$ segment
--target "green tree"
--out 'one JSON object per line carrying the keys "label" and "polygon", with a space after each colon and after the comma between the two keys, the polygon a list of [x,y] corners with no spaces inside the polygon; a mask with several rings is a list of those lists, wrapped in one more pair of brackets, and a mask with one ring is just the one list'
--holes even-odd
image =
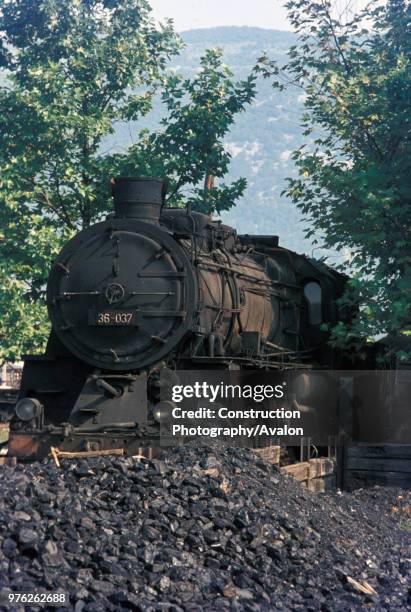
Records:
{"label": "green tree", "polygon": [[[303,122],[307,143],[293,154],[298,175],[289,179],[286,193],[312,223],[307,235],[326,247],[338,250],[348,263],[352,277],[344,303],[351,304],[354,298],[361,307],[351,327],[340,322],[333,331],[333,340],[339,346],[359,347],[355,339],[387,333],[398,337],[410,329],[411,249],[411,163],[410,137],[411,63],[410,8],[408,0],[390,0],[382,7],[374,0],[359,14],[334,15],[331,0],[292,0],[286,3],[290,20],[298,35],[297,42],[289,51],[287,65],[279,66],[263,58],[260,67],[265,76],[276,75],[274,86],[280,89],[291,85],[301,88],[305,96]],[[399,357],[406,357],[405,352],[398,351]]]}
{"label": "green tree", "polygon": [[[23,352],[42,351],[49,331],[44,303],[47,274],[53,260],[65,241],[80,229],[98,220],[111,209],[108,185],[110,177],[122,172],[170,174],[172,194],[170,201],[175,203],[191,190],[194,200],[209,209],[222,209],[224,201],[231,205],[244,189],[244,181],[206,191],[199,186],[206,173],[221,177],[226,171],[229,160],[220,139],[241,109],[253,96],[254,79],[234,85],[217,52],[209,52],[203,60],[201,73],[191,81],[168,76],[165,69],[170,58],[182,44],[169,22],[159,27],[152,21],[149,4],[144,0],[0,0],[0,178],[0,358],[17,359]],[[121,155],[105,155],[104,146],[107,136],[114,133],[118,122],[129,122],[131,129],[135,129],[135,121],[150,110],[153,97],[159,87],[164,87],[163,100],[169,114],[157,134],[141,134],[141,142]]]}
{"label": "green tree", "polygon": [[45,281],[51,262],[65,240],[81,227],[86,227],[107,208],[107,197],[102,172],[101,142],[106,135],[113,132],[116,121],[134,120],[148,111],[156,87],[161,81],[168,58],[176,52],[180,43],[170,24],[157,28],[151,20],[149,5],[143,0],[5,0],[0,1],[0,64],[5,78],[0,90],[0,357],[16,358],[25,350],[31,350],[44,344],[48,331],[46,312],[41,303],[44,299]]}
{"label": "green tree", "polygon": [[167,200],[167,205],[176,206],[190,203],[193,209],[207,213],[224,211],[232,207],[245,190],[246,180],[241,178],[228,185],[223,184],[214,185],[214,178],[223,178],[228,170],[231,156],[224,146],[223,139],[238,114],[253,100],[256,92],[256,74],[254,70],[245,81],[233,82],[230,69],[223,63],[221,49],[207,50],[200,62],[199,71],[193,79],[186,79],[176,74],[167,79],[162,94],[162,99],[167,111],[159,129],[153,132],[141,131],[138,142],[124,154],[107,158],[108,166],[117,168],[117,174],[129,175],[134,172],[143,175],[167,176],[170,181]]}

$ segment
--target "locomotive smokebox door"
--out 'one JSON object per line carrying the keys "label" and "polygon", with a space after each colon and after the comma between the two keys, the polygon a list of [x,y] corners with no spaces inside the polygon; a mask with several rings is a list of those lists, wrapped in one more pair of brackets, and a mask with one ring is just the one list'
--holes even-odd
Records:
{"label": "locomotive smokebox door", "polygon": [[192,266],[183,248],[158,223],[165,191],[162,179],[121,178],[114,181],[115,216],[82,232],[68,243],[61,253],[49,276],[47,300],[49,312],[54,330],[65,347],[74,355],[90,365],[106,370],[125,372],[142,369],[159,361],[176,347],[191,326],[195,301],[195,284]]}

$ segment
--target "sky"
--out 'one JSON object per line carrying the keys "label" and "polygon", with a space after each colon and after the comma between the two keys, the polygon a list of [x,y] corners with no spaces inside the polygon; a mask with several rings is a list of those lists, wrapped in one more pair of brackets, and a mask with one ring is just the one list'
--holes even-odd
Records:
{"label": "sky", "polygon": [[[169,17],[173,18],[176,30],[181,32],[188,29],[235,25],[236,26],[250,26],[283,30],[291,30],[290,24],[287,22],[286,11],[283,7],[284,0],[149,0],[155,18],[159,20]],[[354,8],[361,8],[365,5],[367,0],[334,0],[336,7],[350,4]]]}
{"label": "sky", "polygon": [[286,12],[282,7],[281,0],[233,0],[149,0],[156,19],[162,20],[166,17],[173,17],[177,32],[195,28],[202,28],[229,25],[244,26],[244,25],[283,30],[290,29],[286,19]]}

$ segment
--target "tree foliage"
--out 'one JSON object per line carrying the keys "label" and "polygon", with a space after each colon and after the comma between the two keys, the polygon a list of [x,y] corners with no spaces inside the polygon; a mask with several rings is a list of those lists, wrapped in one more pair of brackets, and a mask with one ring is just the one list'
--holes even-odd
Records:
{"label": "tree foliage", "polygon": [[[253,96],[253,79],[239,84],[233,83],[218,54],[210,51],[202,61],[202,71],[191,81],[168,75],[166,71],[169,59],[178,52],[181,42],[169,22],[159,26],[152,20],[150,5],[144,0],[0,0],[0,194],[0,358],[16,359],[24,352],[41,350],[48,335],[47,317],[44,305],[46,278],[52,262],[62,246],[74,233],[98,220],[111,209],[108,185],[110,177],[126,170],[130,173],[171,173],[173,203],[187,191],[187,186],[194,190],[194,197],[210,209],[222,208],[224,199],[231,204],[244,188],[243,181],[211,191],[207,201],[199,185],[206,171],[222,177],[230,161],[221,144],[221,138],[238,113]],[[164,86],[163,99],[169,115],[157,134],[143,134],[135,147],[121,155],[106,155],[104,144],[119,122],[127,122],[133,130],[138,119],[150,111],[153,95]],[[201,131],[207,123],[209,130],[206,136]]]}
{"label": "tree foliage", "polygon": [[383,6],[373,0],[359,15],[347,11],[337,17],[333,12],[333,3],[329,0],[292,0],[286,3],[290,20],[298,35],[297,43],[289,50],[287,65],[279,66],[262,57],[261,70],[267,77],[275,74],[274,86],[280,89],[291,85],[301,88],[305,95],[303,124],[308,143],[293,153],[298,175],[289,179],[286,193],[312,223],[307,235],[326,247],[338,250],[348,263],[352,276],[344,303],[360,302],[360,310],[351,327],[340,322],[332,332],[335,344],[355,347],[355,339],[387,333],[397,337],[410,328],[411,252],[411,162],[410,137],[411,64],[410,9],[408,0],[390,0]]}
{"label": "tree foliage", "polygon": [[167,78],[162,94],[162,100],[167,110],[166,117],[162,120],[160,129],[151,133],[142,131],[138,143],[129,150],[126,155],[113,156],[108,163],[117,165],[118,173],[128,175],[134,168],[139,174],[166,176],[170,179],[168,205],[179,205],[190,202],[194,209],[205,212],[229,210],[243,193],[246,186],[245,178],[241,178],[229,185],[222,184],[206,189],[204,183],[207,176],[223,178],[228,171],[231,155],[224,146],[223,138],[229,129],[238,113],[251,103],[256,93],[256,74],[254,70],[245,81],[233,82],[230,69],[222,63],[222,50],[215,49],[207,51],[201,59],[198,74],[192,79],[186,79],[178,75]]}

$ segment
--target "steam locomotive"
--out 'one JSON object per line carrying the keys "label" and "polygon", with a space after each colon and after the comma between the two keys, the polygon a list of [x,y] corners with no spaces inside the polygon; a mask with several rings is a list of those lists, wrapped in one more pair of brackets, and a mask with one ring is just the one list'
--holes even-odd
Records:
{"label": "steam locomotive", "polygon": [[166,181],[158,178],[124,177],[113,180],[114,212],[103,221],[81,231],[63,248],[48,277],[47,302],[52,329],[45,355],[26,356],[20,392],[11,427],[9,454],[19,457],[33,457],[47,454],[52,444],[68,450],[87,450],[122,447],[131,453],[157,439],[159,422],[167,408],[160,401],[161,375],[172,380],[175,369],[306,369],[316,365],[332,368],[340,367],[339,358],[329,346],[323,324],[336,322],[343,316],[336,303],[343,292],[346,278],[323,264],[279,246],[278,237],[270,235],[238,235],[234,229],[204,214],[187,209],[165,207]]}

